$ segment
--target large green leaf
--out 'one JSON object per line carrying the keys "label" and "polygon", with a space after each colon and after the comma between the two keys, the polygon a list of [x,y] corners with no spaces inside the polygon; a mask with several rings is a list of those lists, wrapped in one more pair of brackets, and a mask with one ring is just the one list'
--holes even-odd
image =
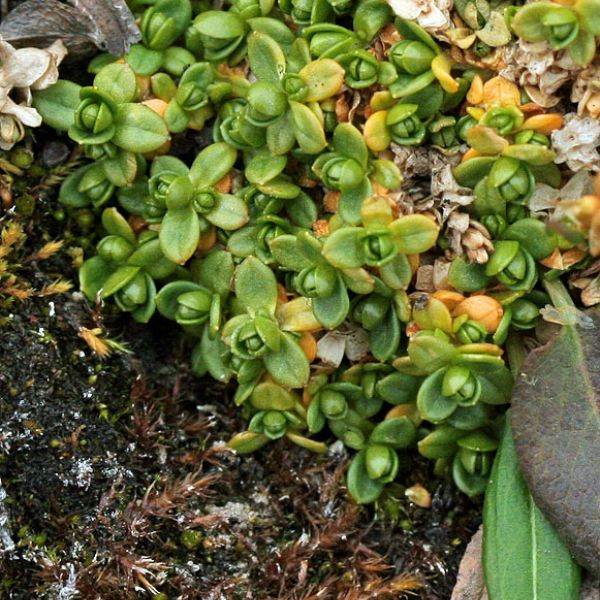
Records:
{"label": "large green leaf", "polygon": [[285,74],[286,68],[286,61],[284,53],[282,49],[274,39],[268,35],[254,30],[248,37],[248,56],[251,69],[257,80],[275,84],[278,84],[281,78]]}
{"label": "large green leaf", "polygon": [[250,314],[256,313],[259,309],[263,309],[270,314],[274,314],[278,293],[277,286],[277,282],[273,271],[256,257],[250,256],[243,261],[237,269],[235,276],[235,293],[237,298]]}
{"label": "large green leaf", "polygon": [[350,308],[350,303],[347,290],[342,278],[341,274],[337,273],[335,288],[330,296],[324,297],[317,297],[313,299],[313,312],[318,321],[325,327],[329,329],[333,329],[339,326],[343,322],[347,315]]}
{"label": "large green leaf", "polygon": [[166,124],[158,114],[148,107],[142,104],[132,103],[125,103],[118,106],[115,122],[116,131],[112,141],[122,149],[132,152],[146,153],[155,150],[168,141],[169,133]]}
{"label": "large green leaf", "polygon": [[[600,574],[600,410],[600,314],[597,309],[588,313],[588,328],[565,325],[549,343],[529,354],[517,379],[513,394],[512,423],[517,450],[523,472],[535,501],[557,530],[579,562],[596,574]],[[566,310],[572,305],[567,292],[559,281],[545,283],[555,305]]]}
{"label": "large green leaf", "polygon": [[354,458],[348,470],[347,479],[348,490],[353,498],[360,504],[367,504],[373,502],[380,496],[384,488],[384,484],[378,481],[372,480],[369,476],[366,467],[366,449],[362,449]]}
{"label": "large green leaf", "polygon": [[194,253],[198,245],[200,237],[200,224],[198,216],[191,206],[167,211],[162,221],[159,236],[162,251],[167,258],[178,264],[184,264]]}
{"label": "large green leaf", "polygon": [[209,186],[216,183],[229,173],[236,161],[237,157],[237,151],[231,146],[225,143],[215,143],[206,147],[198,154],[191,167],[189,175],[193,184],[197,186]]}
{"label": "large green leaf", "polygon": [[281,333],[280,347],[278,351],[267,351],[264,357],[265,366],[274,380],[281,385],[291,388],[302,388],[307,384],[310,372],[310,368],[308,359],[294,337],[288,333]]}
{"label": "large green leaf", "polygon": [[74,117],[75,111],[80,102],[80,98],[79,94],[81,87],[75,83],[65,80],[59,80],[57,83],[44,90],[34,92],[32,104],[38,111],[43,119],[44,123],[55,129],[66,131],[74,124]]}
{"label": "large green leaf", "polygon": [[484,518],[483,560],[486,583],[490,600],[574,600],[579,599],[580,571],[560,538],[534,502],[521,475],[509,423],[507,423],[485,496]]}
{"label": "large green leaf", "polygon": [[344,269],[358,268],[364,264],[366,259],[363,245],[364,229],[356,227],[344,227],[334,231],[325,241],[322,252],[325,259],[332,265],[337,268]]}
{"label": "large green leaf", "polygon": [[317,154],[325,148],[327,143],[323,126],[319,119],[311,109],[305,105],[294,101],[290,102],[293,129],[296,139],[301,150],[308,154]]}
{"label": "large green leaf", "polygon": [[125,63],[114,62],[102,68],[94,78],[94,86],[111,96],[115,102],[119,103],[132,102],[135,97],[137,89],[137,84],[135,74],[133,70],[129,64]]}
{"label": "large green leaf", "polygon": [[218,228],[229,231],[238,229],[247,223],[249,219],[247,206],[245,202],[237,196],[229,194],[220,194],[215,207],[211,212],[205,215],[206,219]]}

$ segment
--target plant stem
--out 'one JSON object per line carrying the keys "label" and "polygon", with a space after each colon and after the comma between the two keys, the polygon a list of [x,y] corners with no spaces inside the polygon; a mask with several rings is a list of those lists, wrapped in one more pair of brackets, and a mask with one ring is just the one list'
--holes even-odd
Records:
{"label": "plant stem", "polygon": [[560,279],[551,280],[543,279],[543,284],[552,301],[553,305],[557,308],[570,307],[575,307],[574,303],[568,291]]}
{"label": "plant stem", "polygon": [[519,332],[511,331],[508,336],[506,342],[506,349],[509,366],[514,378],[516,379],[527,354],[523,341],[523,337]]}

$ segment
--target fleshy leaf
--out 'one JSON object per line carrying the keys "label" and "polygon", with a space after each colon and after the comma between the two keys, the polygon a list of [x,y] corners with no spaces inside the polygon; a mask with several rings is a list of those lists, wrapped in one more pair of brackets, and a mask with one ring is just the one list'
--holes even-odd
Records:
{"label": "fleshy leaf", "polygon": [[34,93],[32,104],[38,111],[46,124],[55,129],[66,131],[73,125],[75,111],[80,102],[79,94],[81,87],[75,83],[65,80],[59,80],[57,83],[44,90],[38,91]]}
{"label": "fleshy leaf", "polygon": [[317,154],[323,150],[327,144],[323,127],[316,115],[306,105],[293,101],[290,103],[293,128],[297,142],[302,151],[311,154]]}
{"label": "fleshy leaf", "polygon": [[277,352],[268,350],[264,356],[264,362],[267,369],[274,380],[281,385],[291,388],[301,388],[307,384],[310,372],[309,362],[306,356],[292,334],[286,333],[281,333],[280,347]]}
{"label": "fleshy leaf", "polygon": [[238,299],[251,315],[262,308],[270,314],[274,313],[277,297],[277,282],[274,273],[262,262],[257,258],[250,256],[243,261],[237,269],[235,277],[235,292]]}
{"label": "fleshy leaf", "polygon": [[198,216],[191,206],[167,211],[161,225],[159,236],[162,250],[166,257],[178,264],[184,264],[193,254],[197,248],[200,237],[200,225]]}
{"label": "fleshy leaf", "polygon": [[326,240],[323,247],[323,255],[330,264],[341,269],[348,269],[360,267],[365,263],[365,254],[362,241],[364,229],[356,227],[344,227],[333,232]]}
{"label": "fleshy leaf", "polygon": [[199,186],[209,186],[216,183],[228,174],[233,167],[237,158],[237,151],[231,146],[225,143],[215,143],[203,149],[198,155],[194,161],[190,169],[190,178],[193,184]]}
{"label": "fleshy leaf", "polygon": [[115,122],[116,131],[112,141],[126,151],[144,153],[154,151],[169,140],[169,133],[165,123],[161,117],[151,109],[143,104],[125,103],[118,106]]}

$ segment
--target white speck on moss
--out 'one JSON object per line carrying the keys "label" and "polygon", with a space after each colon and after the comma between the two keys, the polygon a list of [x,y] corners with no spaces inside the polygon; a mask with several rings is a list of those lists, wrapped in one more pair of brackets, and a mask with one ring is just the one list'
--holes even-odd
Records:
{"label": "white speck on moss", "polygon": [[93,469],[91,460],[83,458],[75,461],[68,473],[60,476],[61,482],[66,486],[75,486],[87,490],[91,483],[93,475]]}

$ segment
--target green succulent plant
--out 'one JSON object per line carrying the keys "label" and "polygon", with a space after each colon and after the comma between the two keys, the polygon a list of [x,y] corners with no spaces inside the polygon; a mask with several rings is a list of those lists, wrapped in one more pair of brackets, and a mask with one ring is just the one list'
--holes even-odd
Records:
{"label": "green succulent plant", "polygon": [[[538,283],[563,272],[546,266],[564,251],[584,248],[585,235],[567,239],[550,230],[528,206],[540,183],[559,188],[563,177],[550,142],[552,127],[529,116],[530,98],[486,98],[477,106],[464,106],[489,77],[488,71],[454,61],[456,50],[448,51],[414,21],[396,18],[386,0],[235,0],[219,11],[189,0],[161,0],[134,4],[143,38],[122,57],[100,54],[89,63],[90,86],[64,81],[34,94],[34,105],[48,125],[65,133],[80,147],[85,163],[64,180],[58,197],[68,217],[84,221],[97,248],[80,269],[80,287],[90,302],[107,301],[144,324],[157,313],[193,339],[192,372],[231,384],[232,396],[248,425],[228,442],[240,454],[256,451],[271,441],[286,440],[321,454],[334,438],[353,451],[346,484],[358,503],[374,503],[400,476],[411,452],[431,460],[435,476],[452,478],[459,490],[472,497],[485,491],[511,392],[521,336],[535,332],[549,299]],[[510,28],[525,41],[548,41],[554,50],[565,49],[578,64],[589,64],[595,53],[595,34],[600,33],[597,0],[580,0],[568,7],[543,1],[516,7],[502,0],[457,0],[454,6],[464,25],[447,31],[454,45],[481,56],[511,41]],[[446,224],[446,204],[408,203],[396,146],[426,146],[432,158],[444,156],[459,186],[472,190],[474,201],[459,209],[487,242],[481,255],[460,254]],[[423,292],[423,274],[433,271],[435,292]],[[471,150],[461,163],[454,157],[466,145]],[[94,214],[101,214],[101,225],[93,232]],[[590,264],[586,254],[575,267]]]}
{"label": "green succulent plant", "polygon": [[596,43],[595,36],[600,35],[600,20],[598,16],[600,9],[600,4],[595,0],[578,0],[572,7],[550,2],[540,2],[521,7],[512,18],[511,25],[515,33],[521,38],[531,42],[547,41],[554,50],[566,49],[573,61],[578,65],[585,66],[591,63],[596,53]]}

